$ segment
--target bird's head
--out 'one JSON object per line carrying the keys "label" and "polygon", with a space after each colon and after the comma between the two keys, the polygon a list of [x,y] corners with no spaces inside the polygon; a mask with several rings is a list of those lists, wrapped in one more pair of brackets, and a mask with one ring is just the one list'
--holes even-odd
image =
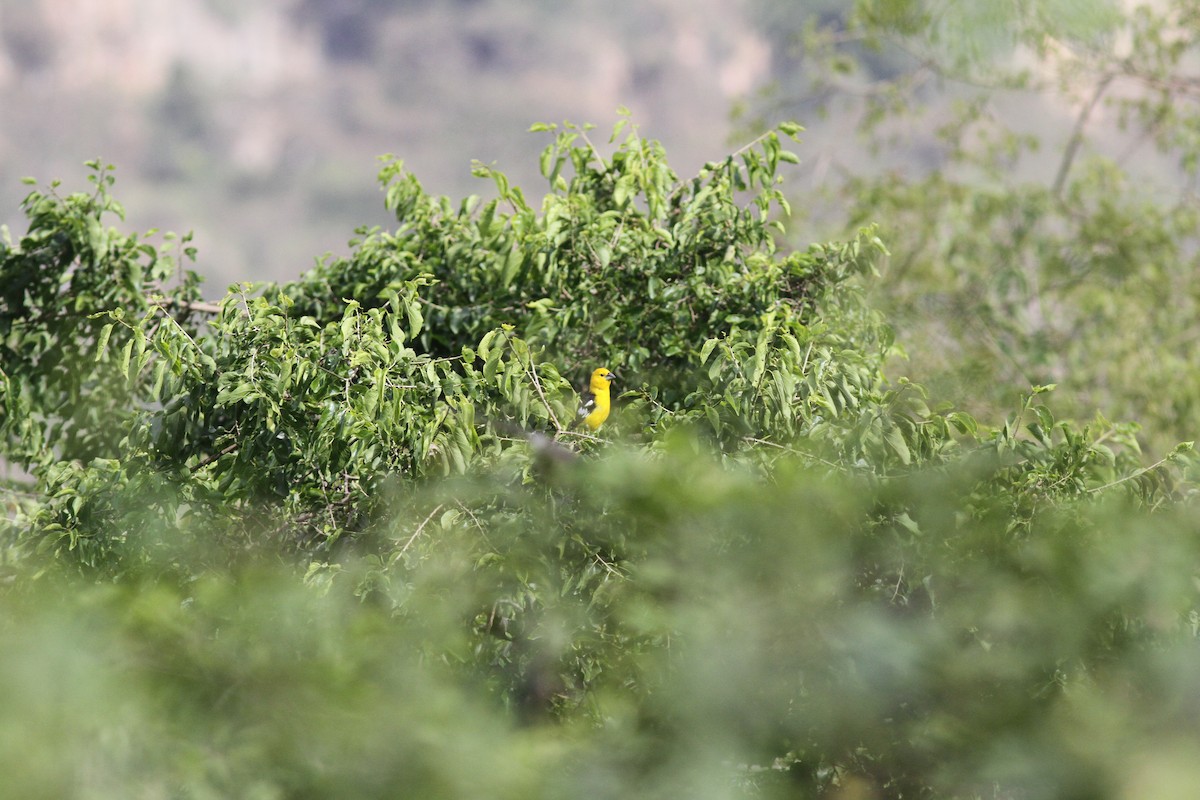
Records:
{"label": "bird's head", "polygon": [[590,381],[590,388],[594,391],[600,388],[606,388],[612,381],[616,379],[616,375],[607,368],[602,367],[593,371]]}

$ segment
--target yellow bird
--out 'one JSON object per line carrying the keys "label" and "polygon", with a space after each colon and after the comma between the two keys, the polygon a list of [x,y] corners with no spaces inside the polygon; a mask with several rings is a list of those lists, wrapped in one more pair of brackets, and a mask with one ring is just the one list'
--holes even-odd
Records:
{"label": "yellow bird", "polygon": [[581,424],[592,431],[597,430],[608,417],[611,409],[610,386],[616,375],[608,369],[602,367],[593,371],[588,385],[583,392],[581,405],[578,411]]}

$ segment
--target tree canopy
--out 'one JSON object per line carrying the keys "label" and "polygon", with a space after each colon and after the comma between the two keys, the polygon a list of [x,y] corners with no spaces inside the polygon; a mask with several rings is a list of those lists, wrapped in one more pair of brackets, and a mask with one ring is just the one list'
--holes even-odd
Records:
{"label": "tree canopy", "polygon": [[[886,245],[869,225],[846,240],[782,247],[790,206],[779,182],[801,128],[787,122],[686,179],[673,173],[660,146],[623,118],[602,154],[585,126],[534,126],[551,140],[539,163],[549,188],[536,203],[492,166],[475,168],[495,189],[490,199],[432,197],[393,159],[380,174],[395,228],[361,230],[349,257],[324,260],[294,283],[235,286],[217,303],[203,301],[188,241],[120,232],[111,168],[93,163],[90,192],[30,191],[27,233],[0,245],[0,438],[4,458],[27,474],[7,480],[0,554],[0,768],[23,796],[341,797],[356,796],[1116,797],[1192,786],[1197,726],[1185,703],[1200,676],[1194,567],[1198,553],[1189,446],[1145,460],[1131,424],[1059,419],[1046,402],[1054,387],[1033,385],[1002,419],[981,421],[908,381],[884,376],[896,335],[867,297]],[[615,414],[595,435],[572,430],[577,383],[599,365],[619,374]]]}

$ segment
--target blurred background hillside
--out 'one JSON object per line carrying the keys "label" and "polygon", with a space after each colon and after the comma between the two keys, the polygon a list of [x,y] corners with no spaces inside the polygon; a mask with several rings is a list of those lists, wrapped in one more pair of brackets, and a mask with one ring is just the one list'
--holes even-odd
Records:
{"label": "blurred background hillside", "polygon": [[379,155],[394,152],[433,192],[457,197],[489,188],[469,174],[472,159],[494,164],[533,194],[542,187],[535,158],[548,139],[525,132],[533,122],[597,122],[605,139],[619,106],[627,106],[647,134],[663,141],[677,169],[690,170],[725,153],[731,103],[768,81],[771,52],[748,3],[722,0],[622,0],[601,4],[569,0],[255,0],[172,0],[0,0],[0,219],[19,233],[20,177],[61,178],[71,190],[83,184],[83,161],[98,157],[118,166],[119,192],[134,226],[196,232],[201,271],[217,281],[294,277],[326,250],[341,251],[357,225],[387,222],[375,181]]}

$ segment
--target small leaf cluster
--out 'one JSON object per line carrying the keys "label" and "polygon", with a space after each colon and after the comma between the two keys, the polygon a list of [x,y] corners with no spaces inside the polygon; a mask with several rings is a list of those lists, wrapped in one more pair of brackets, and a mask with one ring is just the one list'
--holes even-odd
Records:
{"label": "small leaf cluster", "polygon": [[[46,192],[33,190],[21,204],[28,219],[28,230],[15,244],[6,229],[0,242],[0,343],[4,349],[0,367],[0,402],[5,410],[0,426],[6,459],[45,466],[53,460],[83,460],[115,452],[124,429],[119,420],[150,399],[150,392],[135,378],[130,364],[144,355],[148,337],[131,335],[128,325],[117,333],[102,317],[110,312],[135,318],[154,310],[173,323],[194,332],[198,324],[190,303],[199,299],[199,278],[180,264],[195,257],[188,238],[168,237],[161,247],[136,234],[124,234],[106,224],[105,216],[123,218],[124,210],[108,191],[114,182],[111,166],[90,161],[92,191],[59,195],[57,182]],[[116,351],[116,368],[95,368],[96,352]],[[93,402],[94,397],[108,398],[109,402]]]}

